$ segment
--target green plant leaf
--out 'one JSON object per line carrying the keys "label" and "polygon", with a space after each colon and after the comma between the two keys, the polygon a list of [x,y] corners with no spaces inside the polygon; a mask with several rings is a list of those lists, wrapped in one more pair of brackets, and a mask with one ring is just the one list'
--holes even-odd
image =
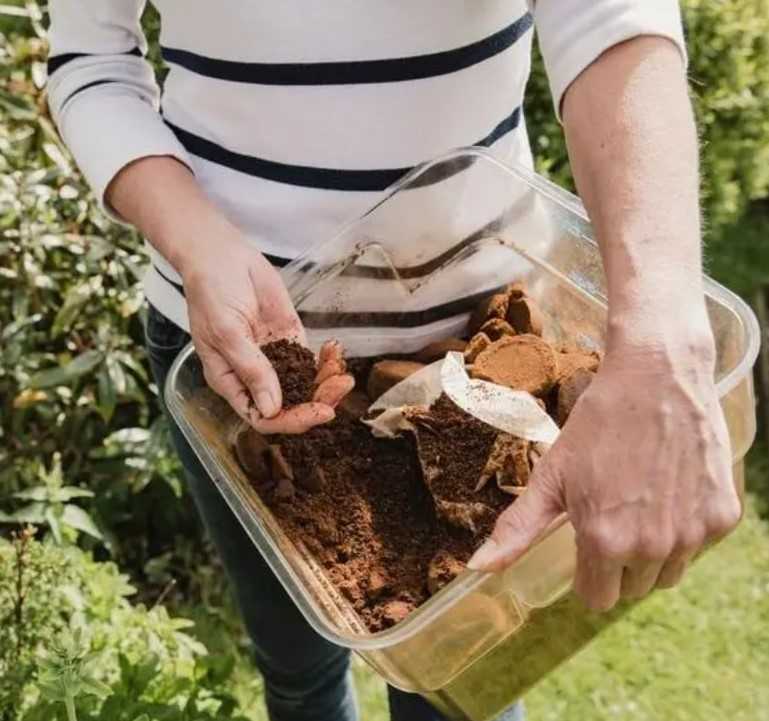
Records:
{"label": "green plant leaf", "polygon": [[103,538],[102,534],[88,513],[80,507],[73,504],[65,504],[61,518],[62,523],[97,539]]}
{"label": "green plant leaf", "polygon": [[32,503],[8,515],[10,522],[36,524],[38,525],[47,523],[46,512],[46,505],[43,503]]}
{"label": "green plant leaf", "polygon": [[56,492],[56,500],[64,502],[68,501],[74,498],[87,498],[94,497],[94,492],[89,489],[77,486],[63,486]]}
{"label": "green plant leaf", "polygon": [[13,493],[12,496],[17,499],[44,502],[50,500],[50,489],[44,485],[42,486],[37,486]]}
{"label": "green plant leaf", "polygon": [[69,329],[79,314],[83,306],[87,303],[93,292],[92,283],[88,281],[72,287],[64,297],[64,301],[54,319],[51,331],[53,336],[56,337]]}
{"label": "green plant leaf", "polygon": [[149,429],[138,427],[124,428],[114,432],[105,439],[105,444],[128,445],[134,445],[146,443],[151,435]]}
{"label": "green plant leaf", "polygon": [[96,406],[105,423],[109,423],[115,410],[117,403],[117,394],[115,386],[106,366],[102,366],[97,375],[98,401]]}
{"label": "green plant leaf", "polygon": [[60,545],[62,542],[62,530],[59,516],[53,508],[49,507],[44,512],[44,520],[50,529],[56,543]]}
{"label": "green plant leaf", "polygon": [[41,320],[43,316],[40,312],[12,322],[4,328],[0,337],[4,341],[8,341],[14,335],[34,324],[35,324]]}
{"label": "green plant leaf", "polygon": [[80,679],[80,689],[82,693],[93,695],[103,699],[109,697],[112,693],[112,689],[106,684],[93,677],[85,677]]}
{"label": "green plant leaf", "polygon": [[66,385],[76,379],[92,371],[102,362],[104,355],[101,351],[91,350],[82,353],[66,365],[41,371],[32,376],[29,382],[28,387],[42,389],[62,385]]}
{"label": "green plant leaf", "polygon": [[0,88],[0,108],[6,110],[10,116],[17,120],[35,120],[37,114],[32,104],[23,96],[14,94]]}
{"label": "green plant leaf", "polygon": [[126,391],[126,375],[123,367],[118,361],[114,354],[107,354],[105,361],[106,367],[117,394],[120,396],[124,395]]}
{"label": "green plant leaf", "polygon": [[69,175],[71,172],[71,167],[69,159],[66,154],[57,143],[49,142],[45,142],[42,147],[45,153],[55,164],[63,175]]}
{"label": "green plant leaf", "polygon": [[137,359],[129,353],[124,351],[115,351],[114,356],[117,360],[127,368],[135,373],[141,380],[148,381],[148,375],[145,368]]}

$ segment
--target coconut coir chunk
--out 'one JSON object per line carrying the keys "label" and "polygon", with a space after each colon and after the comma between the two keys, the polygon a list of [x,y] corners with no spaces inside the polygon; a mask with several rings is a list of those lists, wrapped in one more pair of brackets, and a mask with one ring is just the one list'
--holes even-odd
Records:
{"label": "coconut coir chunk", "polygon": [[261,349],[272,365],[276,372],[281,386],[284,407],[290,407],[311,401],[313,395],[317,370],[315,358],[312,352],[307,348],[295,342],[283,339],[264,344]]}
{"label": "coconut coir chunk", "polygon": [[556,357],[551,345],[535,335],[526,334],[518,336],[505,336],[485,348],[474,360],[472,373],[473,377],[509,387],[516,390],[524,390],[536,396],[543,396],[553,387],[557,378],[557,368]]}

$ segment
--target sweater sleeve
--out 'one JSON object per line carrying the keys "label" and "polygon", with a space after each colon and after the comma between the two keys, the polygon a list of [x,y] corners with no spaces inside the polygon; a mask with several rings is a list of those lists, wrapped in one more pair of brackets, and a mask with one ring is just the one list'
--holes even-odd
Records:
{"label": "sweater sleeve", "polygon": [[51,0],[49,4],[50,24],[49,34],[50,50],[48,65],[48,96],[51,113],[63,138],[97,197],[104,203],[104,194],[110,182],[124,166],[142,157],[163,155],[174,157],[189,167],[191,163],[183,147],[163,121],[158,111],[159,92],[152,68],[143,56],[146,51],[146,40],[141,29],[140,17],[146,0]]}
{"label": "sweater sleeve", "polygon": [[528,0],[535,18],[539,42],[550,84],[555,108],[559,118],[565,92],[578,75],[604,52],[618,43],[643,35],[661,36],[670,40],[677,46],[685,64],[687,59],[678,0]]}

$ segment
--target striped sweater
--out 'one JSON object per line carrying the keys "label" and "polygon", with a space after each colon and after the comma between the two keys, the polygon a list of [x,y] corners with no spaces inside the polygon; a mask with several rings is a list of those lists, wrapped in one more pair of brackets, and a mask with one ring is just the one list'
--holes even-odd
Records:
{"label": "striped sweater", "polygon": [[[173,156],[190,167],[207,194],[262,252],[281,266],[374,204],[388,186],[415,165],[455,147],[484,145],[500,158],[531,165],[523,103],[535,24],[557,110],[571,81],[604,50],[619,42],[645,33],[669,37],[684,51],[678,3],[674,0],[344,0],[328,4],[311,0],[221,0],[154,0],[162,21],[160,44],[169,69],[161,98],[154,74],[144,58],[147,46],[139,21],[145,0],[50,0],[49,103],[60,132],[99,198],[122,167],[138,158],[154,155]],[[145,295],[165,315],[184,328],[188,325],[181,278],[166,260],[150,246],[152,264],[145,280]]]}

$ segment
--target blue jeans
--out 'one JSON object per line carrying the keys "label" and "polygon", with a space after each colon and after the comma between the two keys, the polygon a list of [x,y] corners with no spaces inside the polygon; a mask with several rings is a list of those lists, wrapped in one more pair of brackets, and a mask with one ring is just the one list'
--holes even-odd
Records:
{"label": "blue jeans", "polygon": [[[172,439],[185,471],[189,491],[206,530],[218,550],[253,645],[256,663],[264,679],[266,703],[271,721],[357,721],[358,711],[349,671],[349,652],[330,643],[317,634],[303,617],[252,543],[209,477],[178,427],[168,415]],[[165,379],[175,358],[189,340],[189,335],[150,305],[146,330],[146,339],[151,369],[162,396]],[[392,721],[445,721],[445,717],[420,696],[387,687]],[[516,706],[513,715],[504,715],[504,721],[520,721],[520,707]]]}

